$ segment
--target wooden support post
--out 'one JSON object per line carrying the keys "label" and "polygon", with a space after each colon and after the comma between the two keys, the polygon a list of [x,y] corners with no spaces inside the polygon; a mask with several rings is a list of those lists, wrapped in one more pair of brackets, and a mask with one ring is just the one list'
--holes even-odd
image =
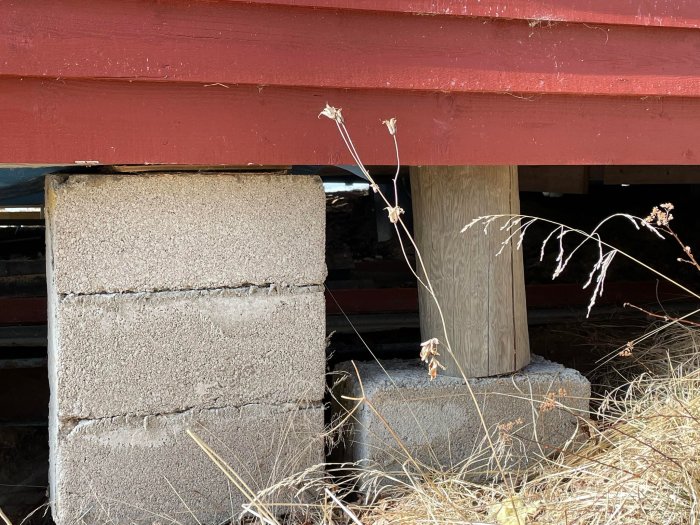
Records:
{"label": "wooden support post", "polygon": [[467,377],[482,377],[514,372],[529,364],[529,351],[522,253],[516,249],[517,238],[510,242],[500,255],[496,255],[508,233],[499,229],[504,221],[492,223],[486,236],[480,226],[460,233],[461,229],[475,217],[491,214],[519,214],[517,166],[465,166],[455,167],[433,166],[412,168],[411,179],[415,237],[444,316],[447,332],[454,358],[447,352],[442,322],[433,298],[423,287],[419,287],[420,324],[423,339],[436,337],[442,342],[440,362],[447,366],[446,375],[462,376],[454,361],[458,361]]}

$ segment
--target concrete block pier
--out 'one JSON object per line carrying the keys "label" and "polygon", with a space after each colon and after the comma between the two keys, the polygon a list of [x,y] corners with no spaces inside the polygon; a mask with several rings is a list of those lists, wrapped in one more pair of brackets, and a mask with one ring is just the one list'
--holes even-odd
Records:
{"label": "concrete block pier", "polygon": [[[336,453],[340,460],[366,462],[388,472],[400,472],[402,464],[408,461],[404,446],[418,462],[435,469],[464,468],[475,481],[496,476],[494,456],[508,472],[514,472],[545,456],[555,453],[577,434],[582,419],[587,417],[590,394],[590,382],[577,372],[533,355],[531,364],[518,373],[494,377],[469,379],[469,384],[476,398],[475,404],[463,379],[442,375],[431,381],[419,360],[391,360],[383,363],[387,373],[375,362],[356,363],[366,397],[377,411],[379,416],[365,403],[361,406],[346,429],[344,447]],[[345,378],[335,389],[336,397],[360,398],[363,394],[352,363],[346,362],[336,367],[336,372]],[[335,409],[342,415],[354,405],[350,400]],[[489,446],[479,412],[492,439],[496,455]]]}
{"label": "concrete block pier", "polygon": [[150,523],[172,519],[180,523],[218,523],[238,511],[245,500],[185,433],[188,427],[198,432],[254,488],[263,488],[283,476],[323,460],[323,401],[325,364],[325,313],[322,287],[325,277],[325,200],[320,178],[277,174],[62,175],[47,178],[46,195],[49,302],[50,446],[50,488],[54,519],[61,525],[77,522]]}

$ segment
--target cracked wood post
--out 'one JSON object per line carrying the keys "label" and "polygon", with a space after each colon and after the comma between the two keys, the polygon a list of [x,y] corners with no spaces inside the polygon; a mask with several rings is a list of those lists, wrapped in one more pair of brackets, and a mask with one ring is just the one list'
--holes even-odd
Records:
{"label": "cracked wood post", "polygon": [[440,361],[448,370],[439,372],[451,376],[462,376],[454,361],[458,361],[467,377],[482,377],[514,372],[526,366],[530,359],[526,311],[522,253],[515,248],[517,238],[510,242],[500,255],[496,255],[508,233],[498,230],[503,221],[491,225],[487,236],[479,226],[463,233],[459,231],[475,217],[490,214],[519,214],[517,166],[431,166],[411,168],[411,179],[415,238],[445,318],[446,327],[454,358],[447,351],[442,323],[436,306],[428,291],[419,286],[420,327],[423,339],[437,337],[442,343]]}

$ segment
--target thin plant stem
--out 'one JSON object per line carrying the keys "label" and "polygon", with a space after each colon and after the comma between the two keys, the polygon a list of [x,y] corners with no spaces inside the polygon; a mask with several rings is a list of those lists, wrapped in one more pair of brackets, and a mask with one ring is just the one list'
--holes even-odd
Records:
{"label": "thin plant stem", "polygon": [[0,519],[2,519],[5,525],[13,525],[11,521],[8,516],[4,513],[2,509],[0,507]]}
{"label": "thin plant stem", "polygon": [[[397,224],[400,224],[402,229],[415,251],[417,262],[425,280],[421,280],[417,271],[413,271],[402,243],[402,251],[407,265],[416,276],[417,280],[428,292],[436,306],[442,327],[445,346],[464,381],[479,418],[480,424],[483,429],[490,449],[492,453],[501,479],[506,480],[505,472],[498,456],[497,451],[475,394],[470,384],[467,376],[463,368],[456,358],[451,346],[444,314],[431,282],[419,248],[414,240],[400,214],[395,213],[396,221],[392,221],[400,239],[401,235]],[[336,118],[328,116],[335,121],[341,136],[348,150],[356,163],[369,182],[373,190],[377,192],[390,210],[396,208],[397,204],[393,207],[362,162],[343,120],[336,111]],[[395,199],[398,200],[397,179],[399,168],[393,178]],[[397,157],[397,164],[399,164],[398,145],[395,133],[392,133]],[[509,497],[515,509],[515,497],[511,490]],[[521,525],[520,515],[516,512],[517,525]],[[409,459],[413,457],[409,454]]]}
{"label": "thin plant stem", "polygon": [[363,525],[356,515],[345,505],[326,487],[325,492],[343,511],[356,525]]}

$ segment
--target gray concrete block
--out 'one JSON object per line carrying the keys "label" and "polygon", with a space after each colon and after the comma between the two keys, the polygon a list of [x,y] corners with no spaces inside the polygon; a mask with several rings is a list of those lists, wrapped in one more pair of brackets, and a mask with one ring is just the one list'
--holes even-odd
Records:
{"label": "gray concrete block", "polygon": [[[383,363],[390,377],[383,372],[376,362],[357,363],[366,397],[383,418],[384,423],[367,404],[362,404],[346,431],[344,447],[334,453],[334,459],[348,461],[366,461],[391,472],[409,459],[401,447],[406,448],[415,459],[432,468],[462,468],[476,479],[492,476],[496,471],[495,459],[510,470],[525,467],[534,460],[554,453],[569,440],[576,437],[581,418],[586,418],[589,410],[590,382],[577,372],[533,355],[532,363],[520,372],[510,375],[469,380],[476,404],[462,378],[441,376],[430,382],[426,369],[417,359],[413,361],[396,360]],[[341,363],[336,371],[346,379],[336,386],[334,395],[358,398],[363,395],[355,373],[350,363]],[[495,448],[490,448],[479,415],[480,410]],[[335,406],[337,412],[343,413],[354,404],[343,400],[344,407]]]}
{"label": "gray concrete block", "polygon": [[325,301],[319,286],[303,289],[271,290],[249,289],[243,290],[172,292],[83,296],[68,296],[53,304],[52,334],[49,371],[55,417],[60,421],[71,419],[92,419],[131,414],[140,415],[176,412],[193,408],[236,406],[248,403],[274,403],[322,400],[325,386]]}
{"label": "gray concrete block", "polygon": [[168,290],[206,289],[254,284],[285,283],[293,285],[322,284],[326,275],[324,256],[325,230],[325,198],[320,178],[309,176],[246,174],[149,174],[145,175],[64,175],[47,177],[46,194],[47,231],[52,258],[54,287],[57,294]]}
{"label": "gray concrete block", "polygon": [[[323,410],[319,408],[300,409],[295,405],[247,405],[243,407],[188,412],[169,416],[128,417],[82,422],[59,437],[52,454],[54,458],[51,480],[54,518],[60,524],[85,523],[138,524],[193,523],[217,524],[241,511],[241,504],[248,502],[233,485],[229,488],[226,477],[185,432],[189,427],[201,437],[256,491],[267,487],[288,475],[323,461]],[[283,494],[273,501],[292,501],[292,494]],[[276,511],[282,513],[290,509],[278,507]]]}

